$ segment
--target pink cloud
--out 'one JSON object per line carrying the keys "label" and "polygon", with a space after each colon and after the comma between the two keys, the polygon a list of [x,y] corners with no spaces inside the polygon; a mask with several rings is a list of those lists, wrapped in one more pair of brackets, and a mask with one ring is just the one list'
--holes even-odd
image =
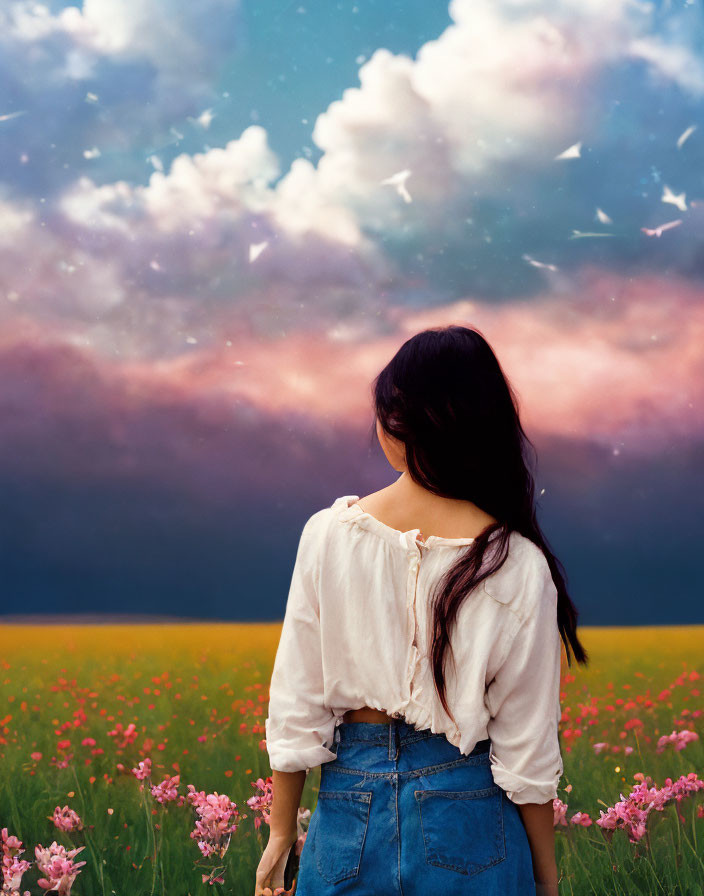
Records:
{"label": "pink cloud", "polygon": [[478,328],[492,345],[521,398],[523,420],[533,431],[569,438],[593,440],[630,453],[654,452],[681,439],[699,438],[704,430],[699,407],[704,394],[704,362],[700,348],[704,334],[704,315],[698,287],[689,281],[654,275],[632,278],[588,267],[575,277],[570,296],[550,296],[496,306],[467,300],[420,311],[394,310],[398,330],[391,335],[371,337],[361,341],[336,339],[333,333],[292,332],[279,339],[251,341],[160,362],[129,366],[129,378],[136,382],[177,384],[192,394],[244,397],[270,414],[304,412],[323,422],[363,427],[371,421],[368,384],[406,338],[425,327],[456,323]]}
{"label": "pink cloud", "polygon": [[0,347],[3,465],[42,466],[48,463],[84,474],[149,470],[156,478],[168,464],[185,475],[198,466],[215,478],[220,470],[265,484],[270,473],[258,456],[290,437],[292,418],[300,418],[307,433],[330,427],[363,431],[372,423],[368,384],[407,337],[425,327],[456,323],[478,328],[490,342],[519,395],[524,423],[530,435],[597,443],[627,454],[654,454],[680,441],[698,440],[702,435],[704,310],[697,287],[688,281],[652,275],[631,278],[587,267],[573,279],[569,295],[550,295],[498,306],[470,300],[422,311],[392,308],[387,313],[395,327],[389,336],[344,330],[343,326],[317,331],[302,329],[263,338],[243,335],[227,346],[224,339],[202,349],[195,345],[177,356],[147,361],[108,360],[86,348],[54,340],[51,331],[28,323],[4,331]]}

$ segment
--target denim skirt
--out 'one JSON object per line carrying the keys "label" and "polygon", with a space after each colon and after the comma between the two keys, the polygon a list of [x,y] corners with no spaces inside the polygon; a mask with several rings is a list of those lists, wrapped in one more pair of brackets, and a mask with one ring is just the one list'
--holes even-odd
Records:
{"label": "denim skirt", "polygon": [[469,755],[464,755],[441,734],[417,729],[400,719],[389,723],[343,722],[335,729],[335,759],[321,765],[320,789],[300,858],[296,889],[297,896],[329,896],[348,893],[362,896],[424,896],[439,892],[477,896],[535,896],[531,849],[518,809],[492,780],[489,758],[490,739],[480,741]]}

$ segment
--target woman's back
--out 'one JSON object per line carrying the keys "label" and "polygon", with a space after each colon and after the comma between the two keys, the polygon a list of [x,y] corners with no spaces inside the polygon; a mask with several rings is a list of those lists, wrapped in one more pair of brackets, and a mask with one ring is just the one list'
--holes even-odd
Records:
{"label": "woman's back", "polygon": [[[563,770],[557,735],[559,716],[560,641],[555,618],[555,591],[543,553],[528,539],[512,531],[506,562],[462,602],[451,637],[452,657],[446,673],[448,703],[456,722],[446,713],[435,690],[428,655],[431,619],[430,594],[436,582],[473,538],[429,535],[419,544],[420,529],[396,530],[361,508],[357,495],[346,495],[309,517],[302,533],[279,647],[271,680],[267,740],[272,769],[291,771],[334,760],[333,737],[336,725],[347,710],[365,706],[384,711],[418,728],[442,734],[463,753],[468,755],[478,741],[491,737],[493,779],[517,802],[543,802],[556,796],[556,787]],[[484,562],[491,561],[491,538]]]}

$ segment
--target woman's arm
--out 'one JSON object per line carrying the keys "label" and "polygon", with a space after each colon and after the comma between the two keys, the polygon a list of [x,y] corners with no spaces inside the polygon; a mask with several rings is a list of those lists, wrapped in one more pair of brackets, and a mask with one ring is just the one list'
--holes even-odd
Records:
{"label": "woman's arm", "polygon": [[527,834],[531,849],[533,864],[533,871],[537,896],[558,896],[558,874],[555,856],[555,838],[553,802],[551,801],[542,804],[534,803],[517,804]]}
{"label": "woman's arm", "polygon": [[273,784],[273,795],[269,818],[270,830],[270,836],[279,839],[283,842],[291,842],[297,840],[297,817],[302,793],[306,778],[305,770],[287,772],[272,770]]}
{"label": "woman's arm", "polygon": [[325,706],[320,624],[317,588],[318,559],[322,542],[325,511],[318,511],[309,518],[302,531],[291,581],[280,638],[270,681],[268,715],[265,721],[266,745],[272,770],[273,796],[269,819],[270,824],[269,839],[257,869],[255,896],[269,896],[282,882],[288,855],[297,838],[298,811],[307,771],[336,758],[336,753],[328,748],[333,742],[336,719],[331,710]]}
{"label": "woman's arm", "polygon": [[511,639],[507,654],[486,690],[485,703],[491,715],[486,728],[492,742],[490,760],[493,778],[519,810],[530,843],[537,893],[541,896],[557,896],[557,871],[554,846],[554,818],[553,801],[556,797],[563,767],[559,738],[561,665],[562,651],[557,619],[557,592],[544,554],[534,555],[538,562],[527,569],[525,582],[515,582],[515,588],[525,591],[519,609],[521,619]]}
{"label": "woman's arm", "polygon": [[298,837],[297,824],[298,810],[306,776],[306,770],[288,772],[273,770],[273,800],[270,808],[269,825],[270,829],[268,841],[256,871],[254,896],[269,896],[283,892],[284,872],[290,851],[294,848]]}
{"label": "woman's arm", "polygon": [[336,753],[328,748],[333,744],[336,718],[330,708],[325,705],[325,696],[318,589],[319,557],[323,546],[325,511],[317,511],[305,524],[300,539],[289,590],[281,633],[270,680],[268,714],[265,723],[266,745],[272,770],[293,772],[309,770],[336,758]]}

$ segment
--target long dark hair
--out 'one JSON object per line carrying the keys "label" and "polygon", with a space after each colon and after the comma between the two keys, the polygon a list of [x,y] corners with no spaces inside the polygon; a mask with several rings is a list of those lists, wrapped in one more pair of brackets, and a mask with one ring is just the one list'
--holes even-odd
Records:
{"label": "long dark hair", "polygon": [[[460,554],[459,558],[443,575],[433,590],[433,612],[431,662],[435,686],[445,711],[452,716],[447,703],[444,664],[445,650],[451,646],[449,634],[461,605],[474,587],[502,566],[508,555],[510,531],[515,530],[535,543],[546,557],[558,594],[557,623],[570,666],[571,650],[578,662],[587,665],[589,657],[577,636],[577,610],[567,592],[564,568],[554,556],[536,520],[534,504],[534,480],[526,461],[529,445],[535,461],[537,455],[520,422],[516,396],[489,344],[478,330],[458,325],[428,328],[409,338],[372,382],[372,397],[375,414],[371,436],[375,439],[377,418],[385,432],[404,443],[408,475],[423,487],[440,496],[471,501],[499,521],[486,527]],[[492,546],[492,561],[484,566],[484,554],[490,538],[499,529]]]}

